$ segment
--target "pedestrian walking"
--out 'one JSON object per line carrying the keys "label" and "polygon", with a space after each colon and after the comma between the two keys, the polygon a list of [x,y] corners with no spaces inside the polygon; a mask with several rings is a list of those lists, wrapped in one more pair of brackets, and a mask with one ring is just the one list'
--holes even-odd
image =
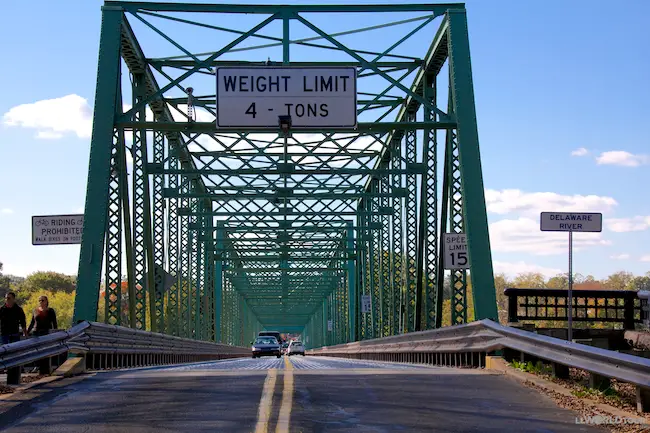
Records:
{"label": "pedestrian walking", "polygon": [[2,344],[7,344],[19,341],[20,339],[21,332],[25,335],[27,335],[26,317],[24,311],[15,301],[16,295],[14,292],[8,292],[5,296],[5,304],[0,309],[0,332]]}
{"label": "pedestrian walking", "polygon": [[40,306],[33,311],[33,316],[27,331],[29,334],[34,328],[34,336],[40,336],[46,335],[53,329],[57,329],[57,320],[55,310],[49,307],[48,297],[43,295],[38,298],[39,305]]}

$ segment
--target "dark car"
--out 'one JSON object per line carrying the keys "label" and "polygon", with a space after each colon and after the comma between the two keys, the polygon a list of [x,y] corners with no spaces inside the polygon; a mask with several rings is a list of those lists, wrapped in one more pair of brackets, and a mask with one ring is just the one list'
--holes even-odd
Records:
{"label": "dark car", "polygon": [[281,333],[276,331],[262,331],[258,333],[258,337],[272,337],[276,338],[279,343],[283,343],[284,342],[282,338]]}
{"label": "dark car", "polygon": [[252,357],[255,358],[263,356],[275,356],[280,359],[281,353],[280,344],[275,337],[268,336],[266,337],[259,337],[253,342],[252,347]]}

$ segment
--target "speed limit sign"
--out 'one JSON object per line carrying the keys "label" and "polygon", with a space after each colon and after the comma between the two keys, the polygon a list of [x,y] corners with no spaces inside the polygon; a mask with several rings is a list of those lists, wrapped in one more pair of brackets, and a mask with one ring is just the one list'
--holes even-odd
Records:
{"label": "speed limit sign", "polygon": [[469,259],[467,249],[467,244],[466,235],[462,233],[444,233],[444,268],[452,270],[469,269]]}

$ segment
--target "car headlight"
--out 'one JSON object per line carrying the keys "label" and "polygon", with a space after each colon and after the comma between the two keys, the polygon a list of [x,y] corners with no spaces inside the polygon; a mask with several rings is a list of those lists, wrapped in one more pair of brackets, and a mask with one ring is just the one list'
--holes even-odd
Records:
{"label": "car headlight", "polygon": [[252,350],[255,351],[260,350],[256,347],[254,346],[253,345]]}

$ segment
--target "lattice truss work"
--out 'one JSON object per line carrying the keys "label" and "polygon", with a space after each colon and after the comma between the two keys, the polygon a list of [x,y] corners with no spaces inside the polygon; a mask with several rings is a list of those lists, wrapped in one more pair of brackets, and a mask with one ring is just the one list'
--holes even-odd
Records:
{"label": "lattice truss work", "polygon": [[[86,206],[75,319],[101,319],[107,322],[200,339],[244,344],[261,328],[303,333],[308,347],[437,327],[441,324],[444,271],[441,232],[467,232],[476,318],[497,317],[477,133],[465,9],[462,4],[420,5],[282,6],[149,3],[107,1],[103,11],[98,78]],[[297,129],[285,134],[278,130],[256,128],[222,129],[216,127],[216,68],[223,66],[270,66],[347,66],[357,68],[357,128]],[[454,272],[451,297],[454,324],[467,321],[466,273]]]}

